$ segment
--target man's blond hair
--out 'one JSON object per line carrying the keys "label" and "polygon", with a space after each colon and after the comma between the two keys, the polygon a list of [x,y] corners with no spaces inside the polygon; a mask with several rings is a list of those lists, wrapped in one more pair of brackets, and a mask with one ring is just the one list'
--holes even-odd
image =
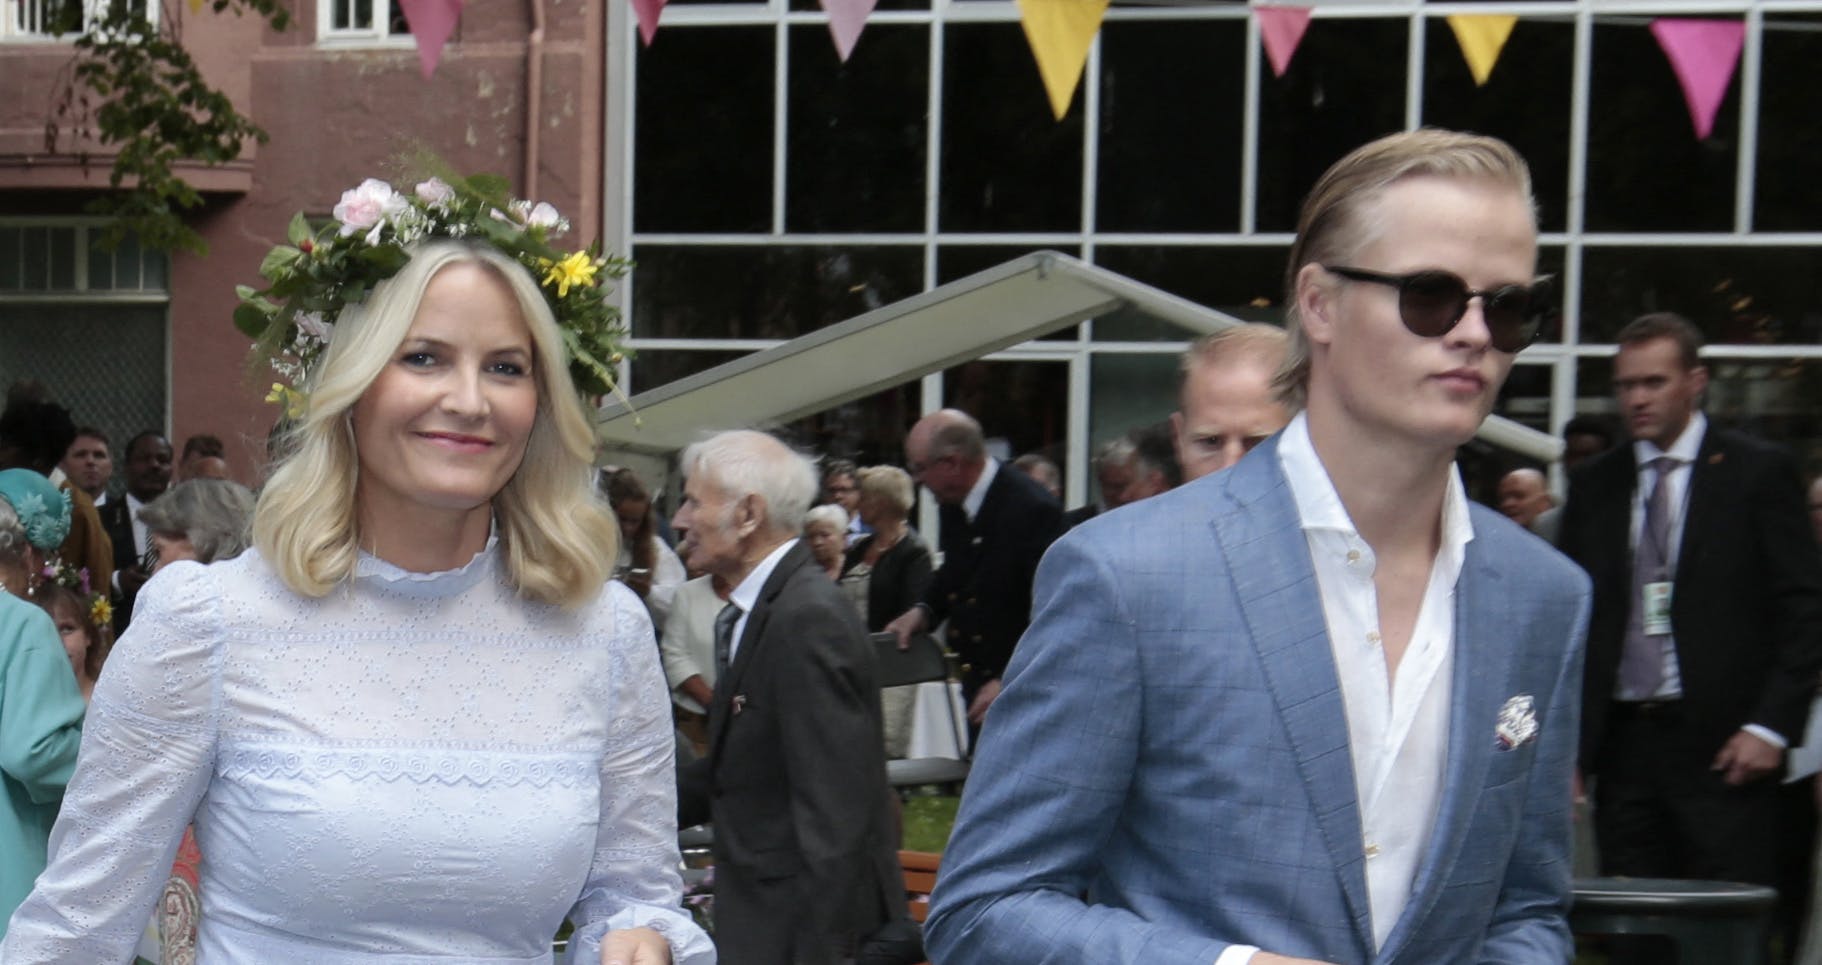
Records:
{"label": "man's blond hair", "polygon": [[1310,191],[1303,204],[1285,275],[1288,351],[1273,383],[1281,402],[1294,409],[1303,407],[1310,370],[1310,349],[1297,308],[1297,278],[1305,265],[1343,263],[1355,252],[1371,242],[1384,225],[1369,215],[1371,207],[1391,185],[1417,176],[1482,181],[1511,187],[1536,214],[1527,162],[1509,145],[1497,138],[1429,128],[1386,136],[1356,149],[1329,168]]}

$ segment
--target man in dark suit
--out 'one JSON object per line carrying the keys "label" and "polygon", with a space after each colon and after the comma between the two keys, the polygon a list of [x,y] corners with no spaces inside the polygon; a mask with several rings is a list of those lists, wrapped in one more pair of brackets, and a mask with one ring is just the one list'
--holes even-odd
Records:
{"label": "man in dark suit", "polygon": [[1779,848],[1778,777],[1787,745],[1801,738],[1822,655],[1822,570],[1805,522],[1802,487],[1793,461],[1779,447],[1711,426],[1698,407],[1708,376],[1698,357],[1700,334],[1687,320],[1663,312],[1642,317],[1620,331],[1612,381],[1633,442],[1589,461],[1574,474],[1562,520],[1561,549],[1590,572],[1595,592],[1588,643],[1580,762],[1585,775],[1595,781],[1595,823],[1603,874],[1714,879],[1776,885]]}
{"label": "man in dark suit", "polygon": [[716,575],[734,587],[716,625],[716,658],[721,667],[709,708],[709,755],[679,771],[679,820],[685,826],[712,819],[714,831],[716,941],[724,962],[786,965],[850,959],[866,937],[905,915],[905,900],[892,837],[877,684],[868,636],[853,605],[815,562],[796,536],[818,489],[815,465],[765,433],[737,431],[717,435],[686,450],[681,465],[687,482],[674,526],[687,533],[679,549],[689,566]]}
{"label": "man in dark suit", "polygon": [[145,564],[145,555],[150,546],[150,538],[144,524],[137,521],[138,511],[169,489],[172,477],[173,449],[163,434],[155,430],[144,430],[130,439],[124,451],[125,492],[117,499],[112,499],[99,507],[100,520],[112,544],[114,559],[113,595],[114,599],[114,627],[116,634],[125,634],[138,591],[149,578],[151,568]]}
{"label": "man in dark suit", "polygon": [[1029,622],[1032,584],[1038,562],[1062,530],[1062,507],[1044,488],[1023,473],[1008,470],[987,454],[980,424],[962,411],[947,409],[923,417],[912,428],[905,443],[911,477],[929,489],[941,504],[939,545],[944,559],[922,601],[885,627],[899,636],[902,645],[914,634],[931,630],[947,619],[949,646],[962,658],[962,681],[970,721],[978,727],[1000,688],[1000,678]]}

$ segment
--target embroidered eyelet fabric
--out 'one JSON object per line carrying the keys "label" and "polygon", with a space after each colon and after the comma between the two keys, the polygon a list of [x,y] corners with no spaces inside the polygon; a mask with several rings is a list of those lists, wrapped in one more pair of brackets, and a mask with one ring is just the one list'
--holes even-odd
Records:
{"label": "embroidered eyelet fabric", "polygon": [[669,702],[646,609],[626,587],[611,582],[593,604],[570,611],[520,600],[502,578],[493,544],[465,568],[419,575],[364,556],[353,579],[317,601],[291,593],[254,551],[217,565],[173,564],[143,588],[131,629],[110,657],[94,694],[77,769],[52,835],[50,865],[10,924],[0,958],[6,964],[128,962],[167,878],[185,827],[193,821],[202,856],[197,957],[202,963],[329,963],[333,965],[549,962],[552,937],[567,914],[575,924],[571,961],[598,963],[600,937],[610,929],[645,926],[664,933],[679,965],[713,963],[713,945],[681,910]]}

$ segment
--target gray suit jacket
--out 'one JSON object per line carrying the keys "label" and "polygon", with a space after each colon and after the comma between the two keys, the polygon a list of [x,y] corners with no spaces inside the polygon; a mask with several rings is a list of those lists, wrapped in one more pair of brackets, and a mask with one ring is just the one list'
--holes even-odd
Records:
{"label": "gray suit jacket", "polygon": [[[1563,962],[1569,957],[1570,791],[1589,591],[1587,578],[1543,542],[1483,506],[1470,510],[1474,532],[1456,589],[1455,657],[1446,770],[1439,814],[1407,907],[1380,951],[1373,948],[1360,817],[1343,703],[1307,544],[1279,463],[1274,438],[1232,469],[1086,523],[1057,542],[1040,567],[1034,619],[1005,678],[943,866],[926,938],[934,960],[944,962],[1210,963],[1231,943],[1340,963]],[[1530,696],[1538,726],[1534,738],[1507,749],[1497,738],[1496,719],[1509,700]]]}
{"label": "gray suit jacket", "polygon": [[709,756],[679,770],[680,825],[713,819],[714,829],[716,943],[724,963],[818,963],[832,961],[830,947],[844,936],[865,936],[904,912],[904,894],[891,831],[878,688],[872,647],[854,606],[813,560],[801,541],[784,555],[760,592],[727,673],[717,681],[709,714]]}

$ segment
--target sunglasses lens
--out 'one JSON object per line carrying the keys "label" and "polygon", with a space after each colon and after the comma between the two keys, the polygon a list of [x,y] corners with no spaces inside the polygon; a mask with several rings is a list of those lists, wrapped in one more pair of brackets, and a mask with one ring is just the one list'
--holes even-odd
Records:
{"label": "sunglasses lens", "polygon": [[1509,286],[1494,291],[1485,297],[1486,315],[1493,348],[1509,353],[1516,352],[1533,342],[1541,323],[1542,294],[1520,286]]}
{"label": "sunglasses lens", "polygon": [[1406,279],[1400,289],[1400,311],[1403,322],[1412,333],[1425,338],[1438,337],[1447,333],[1464,314],[1468,298],[1468,289],[1463,280],[1449,272],[1419,272]]}

